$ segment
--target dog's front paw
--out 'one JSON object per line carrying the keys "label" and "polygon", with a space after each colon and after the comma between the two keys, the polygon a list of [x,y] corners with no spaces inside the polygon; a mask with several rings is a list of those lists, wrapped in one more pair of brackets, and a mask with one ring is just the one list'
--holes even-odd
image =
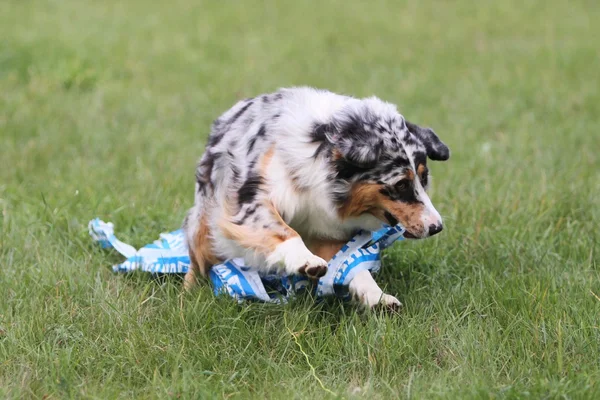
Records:
{"label": "dog's front paw", "polygon": [[326,261],[319,257],[312,254],[308,259],[301,261],[302,265],[297,270],[300,274],[308,276],[308,277],[317,279],[323,276],[327,273],[328,265]]}
{"label": "dog's front paw", "polygon": [[327,262],[323,259],[315,255],[308,250],[300,238],[289,239],[278,246],[271,256],[270,255],[266,262],[272,265],[276,263],[283,264],[285,268],[285,272],[290,275],[302,274],[312,278],[319,278],[326,274],[327,270]]}
{"label": "dog's front paw", "polygon": [[392,311],[398,311],[402,307],[402,303],[398,299],[393,296],[383,293],[380,291],[372,291],[364,294],[361,299],[362,303],[366,306],[372,309],[381,308]]}
{"label": "dog's front paw", "polygon": [[400,311],[403,305],[402,304],[398,299],[393,296],[387,294],[383,294],[379,302],[376,306],[377,307],[384,308],[385,310],[395,312]]}

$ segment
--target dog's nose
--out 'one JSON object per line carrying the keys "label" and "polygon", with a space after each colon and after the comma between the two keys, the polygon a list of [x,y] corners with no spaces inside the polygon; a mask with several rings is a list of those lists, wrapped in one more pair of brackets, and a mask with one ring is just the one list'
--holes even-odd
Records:
{"label": "dog's nose", "polygon": [[443,229],[443,225],[441,224],[438,225],[432,224],[430,225],[429,226],[429,236],[432,236],[442,231]]}

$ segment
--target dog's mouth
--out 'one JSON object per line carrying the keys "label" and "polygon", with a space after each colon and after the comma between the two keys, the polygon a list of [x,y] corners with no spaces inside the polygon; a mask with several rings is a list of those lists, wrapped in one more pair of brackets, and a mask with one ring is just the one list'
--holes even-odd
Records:
{"label": "dog's mouth", "polygon": [[406,231],[403,233],[403,237],[409,239],[417,239],[419,238],[408,231]]}
{"label": "dog's mouth", "polygon": [[[397,225],[399,223],[398,219],[393,216],[390,212],[386,211],[385,210],[384,215],[384,216],[389,224],[393,226]],[[417,239],[419,238],[408,231],[406,229],[404,233],[403,232],[403,237],[409,239]]]}
{"label": "dog's mouth", "polygon": [[384,216],[388,223],[392,226],[394,226],[398,224],[398,219],[393,216],[390,212],[386,211],[384,211]]}

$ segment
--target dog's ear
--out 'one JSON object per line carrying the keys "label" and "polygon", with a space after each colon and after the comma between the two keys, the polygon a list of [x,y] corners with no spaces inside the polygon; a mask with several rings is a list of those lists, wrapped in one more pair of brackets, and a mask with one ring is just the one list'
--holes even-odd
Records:
{"label": "dog's ear", "polygon": [[421,127],[406,120],[406,125],[410,132],[418,138],[425,146],[428,158],[435,161],[445,161],[449,159],[450,155],[450,150],[439,138],[431,128],[427,128]]}
{"label": "dog's ear", "polygon": [[344,123],[332,123],[320,125],[316,128],[317,135],[325,138],[338,152],[347,162],[360,168],[370,168],[376,165],[383,151],[383,139],[375,132],[367,130],[363,124],[359,121],[344,121]]}

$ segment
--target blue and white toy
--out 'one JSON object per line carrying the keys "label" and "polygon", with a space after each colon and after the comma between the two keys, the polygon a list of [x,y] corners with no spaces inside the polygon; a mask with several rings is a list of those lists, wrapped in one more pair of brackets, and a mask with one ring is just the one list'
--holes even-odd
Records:
{"label": "blue and white toy", "polygon": [[[381,267],[381,251],[390,246],[396,241],[403,239],[404,229],[398,225],[393,227],[387,226],[375,232],[360,231],[329,261],[327,274],[320,278],[317,285],[311,285],[309,279],[303,276],[289,276],[278,274],[264,275],[251,267],[245,265],[243,259],[231,259],[212,267],[210,277],[216,295],[226,293],[240,302],[247,300],[257,300],[267,302],[281,302],[298,292],[304,290],[314,290],[317,297],[337,296],[346,299],[350,297],[348,288],[351,281],[360,271],[368,270],[372,273],[378,272]],[[97,218],[89,222],[89,234],[104,248],[113,248],[128,259],[123,263],[113,266],[113,271],[125,273],[137,270],[158,274],[185,274],[188,270],[190,261],[183,231],[179,230],[161,234],[158,240],[137,250],[132,246],[118,240],[114,234],[114,224],[104,222]]]}

